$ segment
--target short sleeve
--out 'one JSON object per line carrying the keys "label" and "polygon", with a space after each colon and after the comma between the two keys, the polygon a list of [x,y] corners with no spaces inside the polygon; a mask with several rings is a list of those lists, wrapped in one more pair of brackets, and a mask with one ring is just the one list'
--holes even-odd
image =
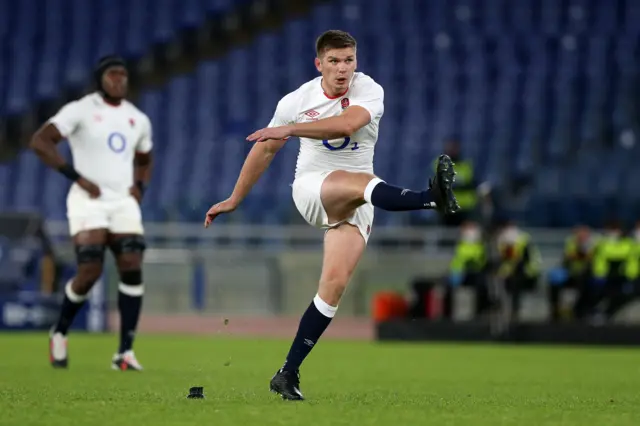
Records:
{"label": "short sleeve", "polygon": [[147,153],[151,151],[153,147],[153,132],[151,122],[146,116],[144,122],[144,127],[141,135],[136,146],[136,152],[143,153]]}
{"label": "short sleeve", "polygon": [[350,106],[360,106],[366,109],[371,114],[371,120],[381,117],[384,111],[384,91],[382,87],[370,78],[363,81],[361,87],[359,87],[351,94],[350,101]]}
{"label": "short sleeve", "polygon": [[66,138],[73,134],[78,129],[82,116],[82,109],[78,101],[74,101],[63,106],[54,116],[50,118],[48,122],[56,127],[62,136]]}
{"label": "short sleeve", "polygon": [[281,99],[278,104],[275,112],[273,117],[267,127],[276,127],[293,124],[296,122],[295,118],[296,114],[295,107],[295,99],[291,93]]}

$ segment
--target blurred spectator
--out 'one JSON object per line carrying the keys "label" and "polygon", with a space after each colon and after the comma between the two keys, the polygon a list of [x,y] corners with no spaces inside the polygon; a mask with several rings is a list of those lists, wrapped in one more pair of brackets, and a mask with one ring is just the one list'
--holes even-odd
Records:
{"label": "blurred spectator", "polygon": [[609,319],[619,309],[610,302],[615,300],[618,305],[623,297],[627,280],[625,266],[631,252],[632,240],[624,236],[620,224],[616,221],[612,221],[607,225],[605,235],[597,246],[593,261],[593,279],[587,296],[586,307],[588,313],[593,313],[600,302],[604,302],[604,316]]}
{"label": "blurred spectator", "polygon": [[512,317],[517,320],[521,305],[521,296],[523,292],[535,289],[540,275],[540,255],[537,249],[531,241],[530,235],[523,231],[512,222],[508,221],[499,232],[497,241],[499,257],[497,264],[497,277],[503,284],[506,291],[511,296],[511,307]]}
{"label": "blurred spectator", "polygon": [[561,266],[549,271],[549,301],[551,320],[558,321],[562,316],[561,296],[565,289],[577,289],[578,297],[572,310],[574,318],[583,318],[585,314],[585,303],[587,299],[584,296],[592,280],[592,263],[595,247],[595,239],[588,226],[578,226],[570,237],[568,237],[565,243],[564,253]]}
{"label": "blurred spectator", "polygon": [[604,319],[610,320],[623,308],[631,302],[638,296],[640,290],[638,283],[640,276],[640,221],[637,221],[635,227],[629,237],[621,237],[618,244],[619,256],[625,253],[625,257],[620,267],[620,271],[619,276],[614,273],[605,285],[603,300],[603,307]]}
{"label": "blurred spectator", "polygon": [[473,288],[475,295],[475,317],[485,313],[489,306],[489,294],[487,284],[487,274],[488,270],[487,251],[483,241],[481,227],[476,222],[466,222],[462,225],[460,238],[450,265],[450,270],[445,291],[443,306],[443,316],[448,319],[452,319],[453,313],[455,290],[461,286]]}

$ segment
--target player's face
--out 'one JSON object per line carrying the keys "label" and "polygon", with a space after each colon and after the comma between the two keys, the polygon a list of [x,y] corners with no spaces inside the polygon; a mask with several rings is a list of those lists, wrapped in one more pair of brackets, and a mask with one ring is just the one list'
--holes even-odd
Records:
{"label": "player's face", "polygon": [[320,58],[316,58],[316,66],[318,70],[322,75],[323,79],[323,84],[334,94],[346,92],[357,65],[355,48],[348,47],[340,49],[327,49]]}
{"label": "player's face", "polygon": [[128,86],[128,74],[126,69],[121,66],[115,66],[107,69],[103,75],[103,79],[102,83],[105,91],[108,95],[114,98],[120,99],[126,97]]}

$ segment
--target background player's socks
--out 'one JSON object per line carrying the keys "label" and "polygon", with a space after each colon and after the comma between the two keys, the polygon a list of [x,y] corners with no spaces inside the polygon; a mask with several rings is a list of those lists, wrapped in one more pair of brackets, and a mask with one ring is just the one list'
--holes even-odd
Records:
{"label": "background player's socks", "polygon": [[293,371],[297,370],[325,330],[335,315],[338,308],[328,305],[317,294],[301,319],[298,330],[291,347],[285,363],[283,367],[284,370]]}
{"label": "background player's socks", "polygon": [[430,190],[418,192],[390,185],[378,178],[373,178],[365,188],[364,199],[376,207],[389,211],[406,211],[435,208],[435,200]]}
{"label": "background player's socks", "polygon": [[79,295],[74,292],[71,286],[73,280],[70,280],[65,287],[65,293],[59,318],[54,329],[54,333],[59,333],[66,335],[76,315],[83,305],[87,298],[87,295]]}
{"label": "background player's socks", "polygon": [[128,285],[119,283],[118,306],[120,313],[120,345],[118,353],[121,354],[132,349],[133,342],[141,310],[143,295],[143,288],[142,284],[136,285]]}

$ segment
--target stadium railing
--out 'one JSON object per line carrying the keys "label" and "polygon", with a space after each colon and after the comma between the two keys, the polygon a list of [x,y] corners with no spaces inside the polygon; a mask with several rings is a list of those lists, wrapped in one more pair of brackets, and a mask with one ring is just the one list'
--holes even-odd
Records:
{"label": "stadium railing", "polygon": [[[145,223],[145,231],[149,246],[145,258],[145,311],[161,314],[202,313],[226,313],[255,316],[297,315],[315,292],[321,267],[322,232],[306,225],[274,226],[217,224],[206,230],[199,223]],[[366,253],[341,304],[341,315],[364,316],[369,315],[369,303],[373,294],[381,290],[394,290],[406,293],[412,280],[418,277],[436,279],[446,274],[458,234],[455,229],[436,227],[376,227]],[[559,262],[565,238],[571,231],[567,229],[526,229],[540,249],[545,268],[553,267]],[[70,262],[74,260],[66,222],[47,222],[48,233],[56,243],[57,253]],[[531,318],[546,318],[546,299],[542,291],[527,298],[524,309]],[[113,261],[109,256],[107,263],[107,298],[115,306],[117,278]],[[459,319],[471,316],[471,297],[462,296],[457,309]]]}
{"label": "stadium railing", "polygon": [[[248,240],[260,240],[280,243],[283,249],[301,244],[320,245],[323,237],[323,232],[306,225],[283,225],[215,224],[205,230],[201,223],[167,222],[144,223],[146,238],[151,241],[157,241],[156,245],[171,247],[190,245],[194,246],[211,245],[220,245],[246,248]],[[459,235],[458,229],[434,226],[424,227],[409,227],[388,226],[376,228],[369,241],[369,248],[393,244],[400,249],[408,245],[413,246],[420,245],[425,252],[440,252],[443,246],[450,246],[456,242]],[[563,247],[565,238],[571,233],[571,229],[522,228],[530,234],[535,244],[542,249]],[[62,242],[68,239],[68,226],[66,222],[50,221],[46,225],[50,236]]]}

